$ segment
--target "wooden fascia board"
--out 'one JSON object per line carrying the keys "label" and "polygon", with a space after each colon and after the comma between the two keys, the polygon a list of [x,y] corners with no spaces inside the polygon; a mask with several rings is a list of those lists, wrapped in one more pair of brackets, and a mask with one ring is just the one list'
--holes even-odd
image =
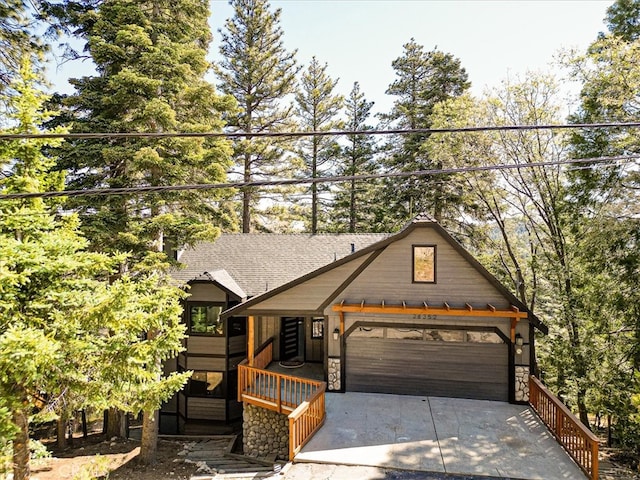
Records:
{"label": "wooden fascia board", "polygon": [[419,306],[389,305],[353,304],[336,304],[332,306],[332,311],[347,313],[360,313],[405,315],[424,314],[439,316],[480,317],[521,319],[530,317],[528,313],[517,310],[509,310],[475,309],[446,307],[442,308],[427,306]]}

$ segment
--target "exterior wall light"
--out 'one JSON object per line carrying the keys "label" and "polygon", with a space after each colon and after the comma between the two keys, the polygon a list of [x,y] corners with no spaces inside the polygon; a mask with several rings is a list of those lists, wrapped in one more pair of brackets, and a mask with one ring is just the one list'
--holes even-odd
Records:
{"label": "exterior wall light", "polygon": [[334,340],[338,340],[339,336],[340,333],[339,328],[335,328],[333,332],[333,338]]}
{"label": "exterior wall light", "polygon": [[515,343],[516,347],[515,352],[517,355],[521,355],[523,351],[523,338],[520,334],[516,334],[515,341]]}

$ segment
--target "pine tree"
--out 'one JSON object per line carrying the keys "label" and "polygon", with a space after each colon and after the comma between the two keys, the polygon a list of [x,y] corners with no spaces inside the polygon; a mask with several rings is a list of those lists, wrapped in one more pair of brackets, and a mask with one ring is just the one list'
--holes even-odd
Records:
{"label": "pine tree", "polygon": [[[314,56],[303,74],[295,98],[297,106],[297,112],[301,130],[311,132],[324,132],[341,128],[341,123],[337,118],[344,101],[343,96],[333,93],[338,80],[331,79],[326,72],[327,64],[321,65]],[[305,164],[305,177],[316,178],[330,174],[335,163],[335,157],[339,149],[339,145],[334,137],[314,135],[310,137],[305,137],[298,142],[298,152]],[[327,192],[327,187],[312,182],[310,187],[311,193],[311,234],[317,234],[319,229],[319,220],[322,214],[321,197],[323,191]]]}
{"label": "pine tree", "polygon": [[[384,218],[379,218],[378,213],[380,209],[377,204],[377,198],[380,194],[380,182],[373,180],[358,181],[357,180],[336,184],[332,214],[332,230],[351,233],[375,231],[387,231],[388,226],[384,225]],[[357,176],[378,173],[379,167],[375,160],[376,149],[376,143],[373,136],[365,134],[347,134],[345,145],[341,148],[336,174],[342,176]],[[368,124],[374,102],[367,101],[358,82],[354,82],[353,87],[345,102],[346,119],[345,126],[348,131],[366,132],[374,128]]]}
{"label": "pine tree", "polygon": [[[151,134],[216,131],[222,128],[221,115],[232,107],[232,98],[218,96],[204,77],[210,66],[206,59],[206,47],[210,40],[207,2],[199,0],[181,0],[179,5],[164,1],[130,3],[119,0],[101,4],[99,9],[73,18],[82,34],[100,75],[71,80],[78,93],[65,100],[67,121],[75,132],[142,132]],[[229,228],[233,221],[222,194],[209,191],[160,192],[152,194],[96,197],[75,200],[68,205],[81,212],[84,229],[93,244],[105,249],[135,252],[133,261],[142,262],[152,252],[161,250],[166,236],[177,247],[205,238],[214,239],[221,226]],[[154,186],[224,182],[229,164],[230,146],[227,141],[193,138],[122,139],[78,141],[70,144],[61,154],[60,167],[70,171],[69,188],[88,188]],[[138,268],[129,264],[128,269]]]}
{"label": "pine tree", "polygon": [[[88,251],[88,242],[80,233],[76,216],[56,216],[55,205],[36,197],[25,199],[3,199],[0,203],[0,350],[0,408],[11,412],[11,425],[0,425],[0,432],[14,431],[14,479],[29,479],[29,421],[34,412],[40,409],[63,416],[67,408],[91,406],[126,405],[129,411],[136,411],[154,402],[155,408],[184,384],[186,375],[174,375],[150,382],[149,369],[143,367],[154,358],[175,355],[181,347],[185,327],[179,324],[180,312],[179,295],[175,288],[161,287],[157,279],[150,277],[134,282],[125,277],[110,285],[107,280],[123,257]],[[53,146],[60,141],[46,140],[13,140],[0,142],[0,166],[5,174],[0,180],[0,194],[45,192],[63,189],[64,175],[53,170],[55,159],[42,153],[44,148]],[[42,108],[47,98],[37,87],[38,78],[31,70],[29,62],[25,62],[11,89],[17,94],[5,99],[8,106],[7,117],[12,125],[5,133],[41,134],[40,126],[51,114]],[[150,325],[159,326],[161,341],[151,342],[140,336]],[[134,403],[126,397],[132,393],[132,384],[141,385],[143,395]]]}
{"label": "pine tree", "polygon": [[0,5],[0,92],[9,87],[13,79],[18,73],[23,59],[28,58],[33,64],[37,64],[42,54],[46,51],[46,47],[37,34],[35,12],[38,2],[28,2],[24,0],[1,0]]}
{"label": "pine tree", "polygon": [[[422,46],[412,40],[404,46],[404,55],[391,62],[397,78],[388,88],[386,93],[397,97],[390,113],[382,116],[383,120],[389,122],[402,129],[425,129],[431,126],[430,117],[434,107],[437,103],[460,95],[469,88],[468,76],[458,59],[449,54],[436,50],[425,52]],[[398,223],[402,224],[417,213],[423,212],[431,214],[437,221],[443,221],[445,213],[450,214],[459,200],[456,196],[455,190],[447,192],[447,184],[449,177],[441,175],[430,175],[418,178],[392,179],[386,182],[388,195],[388,213]],[[424,144],[429,135],[425,133],[411,133],[393,138],[387,146],[386,167],[392,171],[403,172],[437,169],[441,169],[444,165],[429,156]]]}
{"label": "pine tree", "polygon": [[[88,0],[80,9],[76,2],[69,2],[64,21],[84,38],[99,75],[72,80],[78,93],[66,99],[66,115],[75,132],[141,132],[151,134],[190,132],[213,132],[222,130],[222,114],[233,108],[233,98],[217,96],[214,87],[203,79],[211,65],[206,61],[207,47],[211,39],[208,23],[209,8],[207,0],[153,1],[130,2],[122,0],[101,3],[94,10]],[[81,212],[84,229],[94,248],[133,253],[121,267],[121,273],[149,274],[154,272],[160,289],[163,281],[160,272],[167,267],[170,259],[163,251],[166,244],[181,247],[202,239],[214,239],[222,227],[233,227],[232,211],[227,207],[225,191],[163,191],[162,187],[168,185],[218,183],[225,180],[231,152],[230,146],[226,140],[190,137],[152,138],[144,139],[122,139],[77,141],[62,149],[60,167],[71,171],[69,186],[75,188],[159,186],[155,193],[73,199],[67,206]],[[149,401],[144,412],[142,445],[140,459],[147,463],[153,462],[155,457],[159,405]],[[150,382],[161,382],[161,352],[146,363]],[[163,330],[173,328],[171,324],[149,325],[145,335],[150,342],[162,342]]]}
{"label": "pine tree", "polygon": [[[235,97],[240,111],[229,118],[229,125],[236,131],[250,133],[278,132],[293,128],[292,120],[293,105],[281,106],[287,95],[294,93],[296,75],[299,69],[296,65],[295,57],[296,51],[288,52],[283,45],[283,32],[279,25],[281,10],[271,11],[269,2],[265,0],[230,0],[235,15],[226,21],[222,36],[220,50],[222,60],[216,71],[221,83],[222,91]],[[234,156],[236,172],[244,182],[260,179],[290,176],[294,167],[285,154],[285,150],[290,147],[289,142],[282,139],[248,138],[236,142]],[[256,221],[254,213],[260,199],[260,189],[245,186],[242,190],[242,231],[248,234]]]}

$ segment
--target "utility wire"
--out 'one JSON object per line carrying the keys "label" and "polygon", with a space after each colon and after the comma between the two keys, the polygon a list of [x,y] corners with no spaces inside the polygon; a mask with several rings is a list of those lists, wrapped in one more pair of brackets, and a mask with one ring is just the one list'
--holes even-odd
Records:
{"label": "utility wire", "polygon": [[360,175],[289,179],[267,180],[206,184],[176,185],[150,186],[57,191],[45,192],[16,193],[0,195],[0,201],[15,199],[65,197],[123,195],[141,193],[153,193],[175,191],[262,187],[268,186],[299,185],[371,180],[387,178],[402,178],[426,176],[432,175],[519,169],[554,166],[569,164],[574,165],[593,163],[604,164],[621,161],[625,162],[640,159],[640,155],[633,155],[589,158],[583,159],[568,159],[552,161],[532,162],[524,164],[506,164],[422,170],[407,172],[394,172]]}
{"label": "utility wire", "polygon": [[128,132],[96,133],[32,133],[0,134],[0,140],[35,139],[52,139],[56,138],[73,139],[133,138],[255,138],[266,137],[270,138],[281,137],[334,136],[371,135],[440,134],[445,133],[512,131],[585,129],[594,128],[635,128],[640,127],[640,122],[614,122],[607,123],[555,124],[531,125],[483,126],[472,127],[407,129],[340,130],[322,131],[260,132],[170,132]]}

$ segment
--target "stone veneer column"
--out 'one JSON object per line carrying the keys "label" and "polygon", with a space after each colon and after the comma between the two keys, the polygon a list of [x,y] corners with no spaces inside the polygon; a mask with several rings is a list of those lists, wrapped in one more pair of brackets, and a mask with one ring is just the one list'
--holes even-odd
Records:
{"label": "stone veneer column", "polygon": [[245,455],[260,457],[270,456],[275,454],[280,459],[288,460],[289,448],[289,423],[287,415],[245,403],[243,414],[243,450]]}
{"label": "stone veneer column", "polygon": [[528,366],[515,366],[515,400],[518,402],[529,402],[529,375],[530,371]]}
{"label": "stone veneer column", "polygon": [[341,389],[341,365],[340,358],[328,358],[328,390],[332,391]]}

